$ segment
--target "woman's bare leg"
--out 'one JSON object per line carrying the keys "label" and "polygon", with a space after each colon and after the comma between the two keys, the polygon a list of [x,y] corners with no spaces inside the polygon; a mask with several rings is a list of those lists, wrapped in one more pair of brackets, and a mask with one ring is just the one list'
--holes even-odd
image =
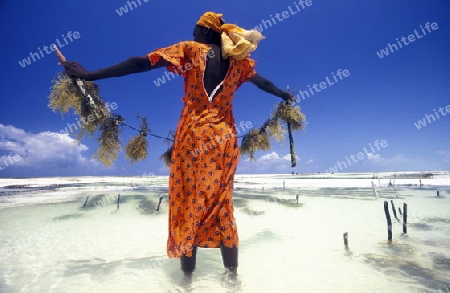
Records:
{"label": "woman's bare leg", "polygon": [[181,264],[181,269],[182,269],[184,273],[190,274],[191,273],[195,270],[196,264],[196,255],[197,247],[195,246],[193,246],[192,251],[192,255],[191,257],[183,256],[180,258]]}
{"label": "woman's bare leg", "polygon": [[224,266],[228,269],[233,272],[237,272],[238,262],[238,248],[231,248],[227,247],[222,244],[220,247]]}

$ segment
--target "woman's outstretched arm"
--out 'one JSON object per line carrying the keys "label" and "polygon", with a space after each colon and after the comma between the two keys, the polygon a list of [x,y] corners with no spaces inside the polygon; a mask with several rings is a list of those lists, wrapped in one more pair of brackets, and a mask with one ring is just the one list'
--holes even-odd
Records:
{"label": "woman's outstretched arm", "polygon": [[166,66],[170,64],[169,62],[161,58],[156,64],[152,66],[148,60],[147,56],[135,56],[137,57],[132,57],[124,61],[112,66],[106,68],[93,71],[88,71],[80,64],[76,62],[66,61],[62,62],[62,64],[65,68],[68,75],[90,81],[109,78],[114,77],[118,77],[136,73],[144,72],[149,70]]}
{"label": "woman's outstretched arm", "polygon": [[256,73],[249,81],[255,85],[260,89],[266,92],[279,97],[288,102],[293,102],[294,100],[294,96],[290,93],[282,90],[275,86],[275,84],[269,80]]}

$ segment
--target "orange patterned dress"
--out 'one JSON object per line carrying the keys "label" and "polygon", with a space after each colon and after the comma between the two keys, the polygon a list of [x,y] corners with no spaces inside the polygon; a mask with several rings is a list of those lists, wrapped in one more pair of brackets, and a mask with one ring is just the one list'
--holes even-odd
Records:
{"label": "orange patterned dress", "polygon": [[221,84],[221,90],[210,99],[205,89],[203,77],[210,46],[192,41],[184,41],[148,54],[149,61],[153,65],[162,58],[170,62],[169,71],[182,75],[184,79],[184,95],[182,99],[184,105],[175,134],[171,160],[169,184],[169,232],[167,246],[168,257],[192,256],[192,246],[218,248],[221,244],[230,248],[238,246],[238,235],[233,210],[233,181],[240,153],[236,133],[234,117],[232,111],[232,102],[235,92],[241,84],[250,79],[256,73],[254,69],[255,61],[248,58],[241,60],[231,59],[227,75]]}

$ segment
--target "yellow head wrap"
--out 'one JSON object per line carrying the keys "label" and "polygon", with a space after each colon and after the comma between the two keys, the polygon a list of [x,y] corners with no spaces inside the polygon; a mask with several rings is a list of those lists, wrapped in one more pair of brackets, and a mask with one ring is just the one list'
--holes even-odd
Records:
{"label": "yellow head wrap", "polygon": [[222,19],[223,14],[217,14],[213,12],[205,12],[200,18],[196,24],[199,25],[212,29],[218,33],[222,33],[221,24],[221,19],[223,22],[223,17]]}
{"label": "yellow head wrap", "polygon": [[255,51],[260,40],[264,39],[264,37],[257,29],[249,30],[245,30],[234,24],[221,24],[221,19],[223,22],[222,14],[217,14],[213,12],[205,12],[200,18],[196,24],[212,29],[221,34],[222,46],[222,55],[224,58],[231,57],[240,60],[247,58],[251,52]]}

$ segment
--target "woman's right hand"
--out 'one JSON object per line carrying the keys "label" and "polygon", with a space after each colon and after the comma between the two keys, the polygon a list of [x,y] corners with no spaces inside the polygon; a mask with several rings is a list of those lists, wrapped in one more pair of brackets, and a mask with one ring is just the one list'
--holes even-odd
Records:
{"label": "woman's right hand", "polygon": [[66,74],[72,77],[75,77],[86,80],[89,80],[90,72],[85,69],[82,65],[77,62],[67,61],[62,62],[63,67],[64,66]]}
{"label": "woman's right hand", "polygon": [[286,102],[291,105],[295,104],[296,100],[294,95],[292,93],[288,92],[284,92],[282,99]]}

